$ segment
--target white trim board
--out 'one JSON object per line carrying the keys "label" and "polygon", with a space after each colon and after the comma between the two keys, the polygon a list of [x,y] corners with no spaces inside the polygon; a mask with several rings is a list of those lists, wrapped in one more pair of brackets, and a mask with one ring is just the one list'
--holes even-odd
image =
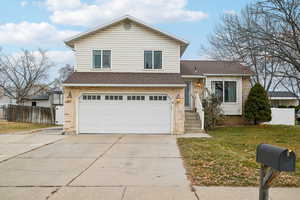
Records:
{"label": "white trim board", "polygon": [[67,84],[63,84],[63,86],[83,87],[186,87],[186,85],[184,84],[81,84],[65,83]]}
{"label": "white trim board", "polygon": [[206,76],[200,75],[181,75],[182,78],[206,78]]}
{"label": "white trim board", "polygon": [[203,74],[206,76],[237,76],[235,77],[242,76],[253,76],[253,74]]}
{"label": "white trim board", "polygon": [[272,100],[296,100],[299,98],[295,97],[268,97]]}

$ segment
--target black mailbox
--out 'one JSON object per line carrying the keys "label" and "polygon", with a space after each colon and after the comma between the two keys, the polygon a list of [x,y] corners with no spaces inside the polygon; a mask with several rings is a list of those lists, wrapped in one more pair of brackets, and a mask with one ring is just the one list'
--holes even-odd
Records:
{"label": "black mailbox", "polygon": [[261,144],[257,146],[256,159],[256,161],[272,168],[279,171],[295,171],[296,161],[296,156],[294,152],[287,149],[267,144]]}

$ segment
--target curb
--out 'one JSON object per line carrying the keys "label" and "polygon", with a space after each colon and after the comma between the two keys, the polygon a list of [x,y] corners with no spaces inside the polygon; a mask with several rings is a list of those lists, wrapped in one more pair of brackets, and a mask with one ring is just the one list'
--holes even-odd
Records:
{"label": "curb", "polygon": [[[11,135],[9,134],[14,135],[18,135],[29,134],[33,134],[41,131],[55,129],[59,129],[59,127],[57,126],[53,126],[55,127],[50,127],[37,129],[25,131],[12,132],[2,133],[0,135],[9,135],[7,134]],[[63,130],[61,130],[61,135],[63,132]]]}

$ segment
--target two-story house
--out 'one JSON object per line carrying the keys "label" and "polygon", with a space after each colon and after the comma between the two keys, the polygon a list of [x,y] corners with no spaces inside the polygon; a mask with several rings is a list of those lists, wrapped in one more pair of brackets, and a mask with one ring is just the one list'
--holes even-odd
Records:
{"label": "two-story house", "polygon": [[[222,106],[225,115],[241,116],[243,111],[243,104],[249,92],[250,86],[249,78],[253,74],[248,68],[236,62],[200,61],[180,60],[189,43],[185,40],[160,30],[131,16],[125,16],[66,40],[65,44],[74,50],[76,58],[75,72],[64,82],[64,128],[66,132],[75,134],[86,133],[167,134],[182,134],[188,132],[201,130],[204,118],[201,108],[201,98],[206,88],[220,96],[223,102]],[[196,107],[198,112],[193,112]]]}

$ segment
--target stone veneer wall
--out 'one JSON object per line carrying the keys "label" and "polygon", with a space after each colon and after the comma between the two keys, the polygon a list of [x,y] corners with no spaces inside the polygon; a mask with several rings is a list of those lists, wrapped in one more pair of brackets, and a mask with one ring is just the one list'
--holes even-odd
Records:
{"label": "stone veneer wall", "polygon": [[185,118],[184,109],[184,101],[176,102],[176,98],[178,94],[182,99],[184,96],[184,88],[142,88],[144,87],[138,88],[114,87],[72,87],[65,87],[64,90],[64,131],[68,134],[76,134],[76,121],[77,103],[79,98],[82,93],[91,93],[95,92],[102,93],[107,93],[111,92],[113,93],[117,92],[124,93],[155,93],[166,94],[170,96],[173,107],[171,108],[175,109],[172,111],[173,115],[173,130],[171,130],[173,134],[184,134],[184,116]]}

